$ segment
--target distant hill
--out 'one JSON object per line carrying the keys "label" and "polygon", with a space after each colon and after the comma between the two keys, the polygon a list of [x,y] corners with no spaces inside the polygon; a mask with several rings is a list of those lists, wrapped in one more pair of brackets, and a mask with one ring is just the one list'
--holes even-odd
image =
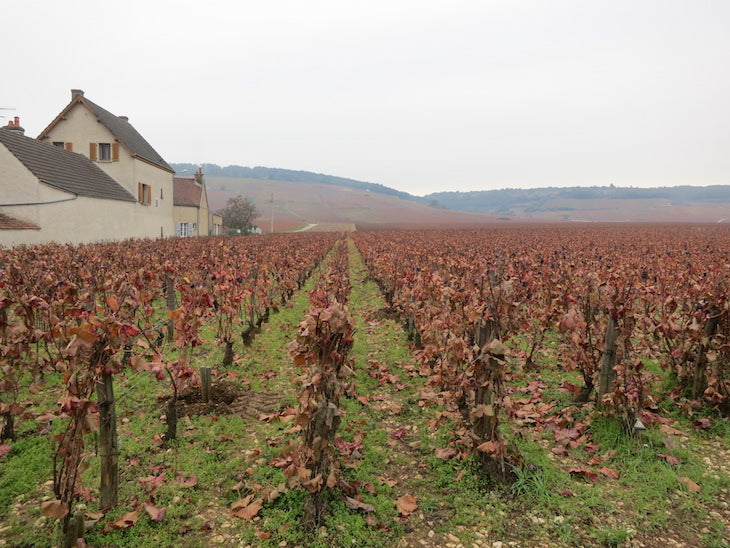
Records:
{"label": "distant hill", "polygon": [[684,186],[651,188],[583,187],[493,190],[465,192],[440,192],[427,195],[423,199],[447,208],[471,212],[532,218],[596,221],[631,221],[730,222],[730,184],[702,187]]}
{"label": "distant hill", "polygon": [[[209,188],[225,194],[237,191],[241,181],[249,181],[242,189],[250,192],[257,185],[276,182],[305,185],[324,185],[391,197],[416,204],[428,206],[429,210],[443,209],[517,220],[552,220],[626,222],[730,222],[730,184],[700,187],[686,186],[650,188],[602,187],[552,187],[532,189],[506,189],[463,192],[443,191],[420,197],[379,184],[317,173],[276,168],[232,166],[221,167],[215,164],[202,164],[178,163],[170,165],[179,173],[185,171],[191,174],[200,167],[209,179]],[[214,178],[221,187],[213,189],[211,185]],[[332,222],[350,222],[350,219],[333,219]],[[331,203],[325,216],[332,216]],[[303,217],[311,216],[313,209]],[[263,194],[258,200],[264,200]]]}
{"label": "distant hill", "polygon": [[354,224],[359,228],[462,226],[472,226],[493,223],[499,219],[494,216],[435,208],[412,200],[407,200],[392,195],[328,184],[210,176],[206,175],[207,194],[211,210],[221,209],[228,199],[240,194],[252,201],[262,214],[254,222],[267,232],[270,228],[272,207],[274,220],[274,231],[288,230],[310,224],[327,223]]}
{"label": "distant hill", "polygon": [[223,167],[215,164],[203,164],[175,163],[171,166],[178,173],[186,171],[192,174],[200,167],[206,176],[211,176],[278,181],[325,184],[373,192],[411,200],[417,199],[413,195],[379,184],[305,171],[263,167],[259,166],[253,168],[235,165]]}

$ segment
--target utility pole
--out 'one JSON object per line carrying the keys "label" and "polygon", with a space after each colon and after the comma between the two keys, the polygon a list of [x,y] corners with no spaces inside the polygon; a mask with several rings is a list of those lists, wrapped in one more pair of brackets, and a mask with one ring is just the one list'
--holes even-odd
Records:
{"label": "utility pole", "polygon": [[270,228],[270,232],[273,233],[274,231],[274,195],[272,191],[270,200],[271,208],[271,215]]}

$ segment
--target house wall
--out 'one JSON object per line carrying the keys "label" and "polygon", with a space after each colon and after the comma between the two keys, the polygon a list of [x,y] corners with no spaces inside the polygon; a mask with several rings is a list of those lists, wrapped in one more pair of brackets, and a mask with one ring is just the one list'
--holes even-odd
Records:
{"label": "house wall", "polygon": [[200,214],[199,235],[209,235],[209,211],[206,192],[204,187],[201,195]]}
{"label": "house wall", "polygon": [[[137,211],[136,220],[146,236],[153,237],[163,236],[167,237],[175,235],[173,208],[173,174],[157,167],[135,158],[133,164],[134,190],[130,192],[135,196],[138,196],[138,183],[143,183],[151,186],[151,201],[150,205],[137,204]],[[99,164],[102,169],[104,164]]]}
{"label": "house wall", "polygon": [[[19,230],[0,230],[0,245],[8,246],[52,242],[82,243],[103,240],[117,240],[135,237],[154,237],[160,235],[161,222],[144,210],[149,209],[157,212],[162,218],[161,207],[148,206],[133,202],[77,196],[42,183],[5,147],[0,144],[0,212],[39,226],[40,230],[29,229]],[[166,202],[172,202],[171,192]],[[165,229],[165,236],[173,234]],[[7,205],[25,203],[30,205]]]}
{"label": "house wall", "polygon": [[209,235],[222,235],[222,216],[214,213],[209,215]]}
{"label": "house wall", "polygon": [[196,230],[194,235],[198,236],[202,234],[208,234],[201,231],[202,220],[200,216],[200,209],[192,206],[174,206],[174,211],[173,215],[176,228],[178,223],[196,223]]}
{"label": "house wall", "polygon": [[21,219],[31,220],[42,228],[38,230],[0,230],[0,245],[11,247],[20,244],[38,244],[51,242],[74,243],[82,243],[107,240],[119,240],[134,236],[131,224],[136,204],[132,202],[81,197],[77,197],[72,201],[50,204],[31,206],[26,209],[14,207],[10,208],[2,207],[0,211]]}
{"label": "house wall", "polygon": [[[130,232],[129,237],[150,237],[171,236],[175,234],[173,219],[173,174],[156,166],[132,156],[124,146],[119,144],[119,162],[95,161],[96,165],[105,171],[135,197],[139,197],[138,184],[142,183],[151,186],[151,205],[137,204],[132,217],[134,221],[134,229]],[[90,143],[116,143],[116,138],[102,123],[98,122],[95,115],[82,104],[77,104],[50,130],[44,142],[51,143],[55,141],[72,142],[73,151],[90,158]]]}
{"label": "house wall", "polygon": [[[0,204],[19,203],[35,202],[42,201],[36,179],[14,155],[4,146],[0,144]],[[29,218],[24,220],[33,221]],[[16,217],[20,215],[11,214]]]}

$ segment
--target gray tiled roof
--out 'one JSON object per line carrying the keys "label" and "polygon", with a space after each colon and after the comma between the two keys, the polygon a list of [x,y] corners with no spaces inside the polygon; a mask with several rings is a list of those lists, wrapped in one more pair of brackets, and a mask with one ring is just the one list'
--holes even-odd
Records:
{"label": "gray tiled roof", "polygon": [[130,150],[132,154],[150,162],[164,169],[175,172],[167,163],[128,121],[115,115],[89,100],[85,97],[82,97],[82,101],[90,107],[101,123],[105,126]]}
{"label": "gray tiled roof", "polygon": [[4,127],[0,129],[0,142],[35,176],[42,182],[59,189],[82,196],[136,202],[135,197],[101,169],[84,156],[25,136],[20,132],[7,129]]}

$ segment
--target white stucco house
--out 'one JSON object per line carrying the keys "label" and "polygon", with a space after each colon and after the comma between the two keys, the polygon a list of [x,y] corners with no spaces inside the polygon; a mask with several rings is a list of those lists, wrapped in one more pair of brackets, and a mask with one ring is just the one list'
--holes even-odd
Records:
{"label": "white stucco house", "polygon": [[[173,213],[173,170],[167,163],[130,123],[126,116],[117,116],[89,100],[82,90],[71,90],[71,101],[35,140],[25,136],[19,124],[13,123],[2,129],[4,137],[0,152],[0,214],[8,218],[4,223],[0,217],[0,246],[53,241],[72,243],[136,237],[165,237],[175,235],[175,225]],[[97,200],[91,212],[81,206],[88,199]],[[112,183],[124,192],[120,194],[109,193]],[[100,223],[90,221],[98,215]]]}
{"label": "white stucco house", "polygon": [[210,234],[209,223],[210,218],[204,178],[202,172],[198,171],[191,177],[173,177],[174,191],[174,209],[173,213],[175,222],[176,236],[182,237],[201,236],[206,236]]}
{"label": "white stucco house", "polygon": [[130,123],[128,117],[115,115],[86,98],[82,90],[74,89],[71,93],[71,101],[38,137],[41,141],[83,154],[136,197],[141,206],[136,212],[134,222],[136,229],[132,236],[149,237],[174,236],[173,211],[173,170],[167,163]]}
{"label": "white stucco house", "polygon": [[14,124],[0,128],[0,245],[8,246],[54,242],[80,243],[101,240],[120,239],[134,234],[135,228],[129,224],[136,217],[137,199],[106,173],[82,155],[27,137],[19,125]]}

